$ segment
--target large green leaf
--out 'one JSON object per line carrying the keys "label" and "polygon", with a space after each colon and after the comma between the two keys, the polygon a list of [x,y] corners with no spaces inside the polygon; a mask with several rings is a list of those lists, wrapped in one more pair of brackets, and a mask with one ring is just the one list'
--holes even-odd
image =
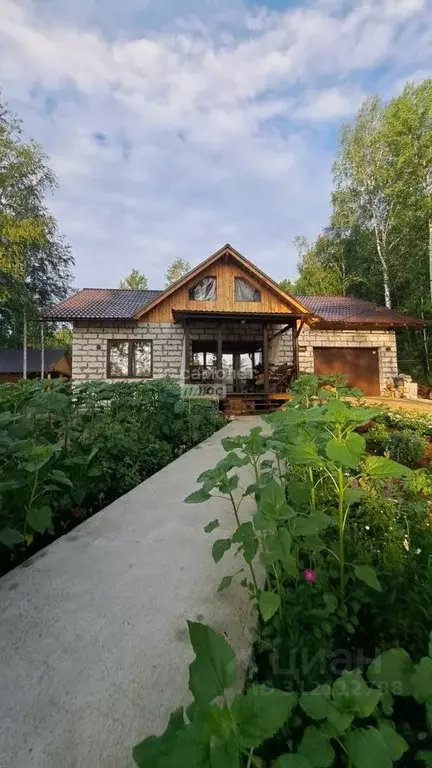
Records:
{"label": "large green leaf", "polygon": [[358,565],[354,567],[354,571],[357,578],[365,583],[370,587],[376,591],[382,591],[381,585],[377,577],[375,569],[370,566],[366,565]]}
{"label": "large green leaf", "polygon": [[294,465],[300,465],[304,464],[313,465],[320,464],[322,460],[318,453],[316,444],[312,441],[303,441],[300,443],[292,444],[288,444],[286,452],[288,460]]}
{"label": "large green leaf", "polygon": [[261,615],[264,621],[265,622],[269,621],[275,613],[276,613],[280,606],[280,596],[276,593],[271,592],[267,591],[262,591],[259,597],[258,604]]}
{"label": "large green leaf", "polygon": [[374,477],[382,478],[401,477],[407,477],[412,474],[412,470],[405,466],[388,458],[379,456],[367,456],[365,463],[365,474]]}
{"label": "large green leaf", "polygon": [[336,734],[343,734],[350,726],[354,718],[354,714],[351,712],[342,710],[332,702],[330,702],[327,711],[327,718],[328,722],[332,727]]}
{"label": "large green leaf", "polygon": [[208,492],[203,489],[199,489],[188,496],[184,499],[184,503],[189,503],[187,504],[196,503],[200,503],[207,500],[212,497]]}
{"label": "large green leaf", "polygon": [[413,694],[417,701],[421,703],[432,702],[432,659],[429,657],[423,657],[419,664],[415,665],[413,674],[411,679],[413,687]]}
{"label": "large green leaf", "polygon": [[26,520],[28,525],[35,530],[42,533],[51,526],[52,518],[52,513],[50,507],[46,505],[36,508],[31,508],[27,513]]}
{"label": "large green leaf", "polygon": [[338,441],[334,438],[330,439],[326,446],[326,454],[330,460],[345,467],[353,469],[357,468],[361,457],[365,449],[365,439],[356,433],[350,433],[344,441]]}
{"label": "large green leaf", "polygon": [[240,525],[235,532],[232,538],[232,543],[238,543],[242,545],[243,554],[246,562],[251,563],[258,549],[258,542],[252,522],[248,521]]}
{"label": "large green leaf", "polygon": [[240,760],[240,756],[236,740],[234,734],[228,734],[227,738],[223,738],[219,735],[212,737],[210,744],[210,764],[211,768],[241,768]]}
{"label": "large green leaf", "polygon": [[309,692],[302,694],[299,701],[301,707],[306,713],[310,717],[315,720],[324,720],[327,716],[330,699],[330,688],[326,683],[325,685],[321,685]]}
{"label": "large green leaf", "polygon": [[226,539],[219,539],[214,542],[212,549],[212,555],[215,562],[216,563],[220,561],[226,551],[230,549],[232,542],[231,537]]}
{"label": "large green leaf", "polygon": [[425,763],[426,767],[427,768],[432,768],[432,751],[422,751],[418,753],[417,757],[421,759]]}
{"label": "large green leaf", "polygon": [[236,697],[232,703],[231,712],[236,724],[237,737],[243,747],[256,747],[272,736],[284,725],[296,703],[297,699],[296,694],[273,689],[258,685],[250,687],[245,695]]}
{"label": "large green leaf", "polygon": [[305,729],[302,740],[298,749],[298,753],[306,758],[313,768],[327,768],[333,765],[335,754],[329,739],[320,731],[314,726],[310,726]]}
{"label": "large green leaf", "polygon": [[236,662],[235,653],[223,636],[217,633],[209,627],[203,624],[195,622],[188,622],[189,632],[191,643],[197,657],[189,667],[189,688],[198,704],[207,704],[223,693],[225,689],[230,687],[234,684],[236,677]]}
{"label": "large green leaf", "polygon": [[73,483],[72,482],[63,471],[57,469],[53,469],[50,476],[52,479],[61,484],[66,486],[73,487]]}
{"label": "large green leaf", "polygon": [[54,445],[41,444],[39,445],[34,445],[32,449],[27,453],[25,455],[26,459],[23,463],[23,469],[29,472],[35,472],[41,469],[52,457],[54,453]]}
{"label": "large green leaf", "polygon": [[320,512],[316,512],[306,516],[300,515],[293,519],[291,524],[292,528],[291,529],[294,536],[314,536],[332,524],[332,519],[324,513]]}
{"label": "large green leaf", "polygon": [[170,757],[174,755],[177,736],[180,730],[184,728],[184,719],[183,710],[181,707],[171,715],[168,725],[164,733],[159,737],[151,736],[134,746],[132,754],[135,762],[140,768],[168,768]]}
{"label": "large green leaf", "polygon": [[21,543],[25,540],[22,534],[16,529],[4,527],[5,528],[0,529],[0,541],[4,546],[10,547]]}
{"label": "large green leaf", "polygon": [[384,652],[373,661],[368,668],[367,673],[368,679],[391,693],[404,696],[411,695],[413,688],[411,679],[414,669],[412,660],[407,652],[399,648],[395,648]]}
{"label": "large green leaf", "polygon": [[342,675],[335,681],[332,687],[332,695],[335,705],[341,710],[348,710],[363,718],[370,716],[380,700],[380,690],[369,688],[365,682],[359,670],[352,671],[344,671]]}
{"label": "large green leaf", "polygon": [[345,746],[353,768],[392,768],[392,758],[386,743],[379,731],[374,728],[370,727],[351,731],[347,735],[345,741]]}
{"label": "large green leaf", "polygon": [[385,743],[393,761],[399,760],[408,748],[407,742],[397,733],[392,724],[388,721],[382,720],[379,725],[379,732]]}

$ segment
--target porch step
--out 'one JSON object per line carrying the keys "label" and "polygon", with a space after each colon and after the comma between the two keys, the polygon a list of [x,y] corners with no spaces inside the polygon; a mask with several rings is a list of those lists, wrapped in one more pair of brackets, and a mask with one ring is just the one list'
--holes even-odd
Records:
{"label": "porch step", "polygon": [[291,398],[290,393],[231,393],[226,396],[225,405],[226,409],[229,413],[238,414],[270,412],[275,411]]}

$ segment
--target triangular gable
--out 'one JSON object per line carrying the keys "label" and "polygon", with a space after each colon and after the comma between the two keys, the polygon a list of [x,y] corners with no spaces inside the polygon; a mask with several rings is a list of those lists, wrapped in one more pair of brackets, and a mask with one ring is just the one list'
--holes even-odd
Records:
{"label": "triangular gable", "polygon": [[161,293],[152,301],[136,312],[134,319],[140,320],[155,308],[164,302],[177,291],[185,286],[192,286],[200,275],[219,260],[229,257],[247,274],[256,283],[267,288],[272,294],[276,295],[282,304],[287,308],[287,312],[293,312],[299,314],[310,315],[310,311],[296,299],[281,289],[278,284],[231,246],[227,244],[213,254],[184,276],[178,280]]}

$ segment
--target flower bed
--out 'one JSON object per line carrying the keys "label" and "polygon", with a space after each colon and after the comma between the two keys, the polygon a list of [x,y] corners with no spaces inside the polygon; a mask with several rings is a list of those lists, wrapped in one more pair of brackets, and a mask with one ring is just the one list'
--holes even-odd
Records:
{"label": "flower bed", "polygon": [[145,383],[92,383],[79,385],[72,390],[64,381],[41,382],[31,381],[0,385],[0,571],[4,572],[89,516],[134,487],[226,423],[212,402],[183,399],[179,385],[171,381],[162,380]]}
{"label": "flower bed", "polygon": [[[173,766],[312,768],[335,766],[358,768],[387,768],[396,762],[401,766],[432,765],[432,639],[428,636],[432,625],[432,535],[430,509],[432,490],[430,470],[412,468],[385,455],[370,454],[362,427],[381,420],[381,410],[342,402],[346,388],[318,389],[316,377],[305,377],[298,382],[296,396],[288,406],[266,418],[272,430],[269,436],[256,427],[245,437],[224,439],[225,458],[198,478],[201,487],[185,500],[190,503],[204,502],[215,494],[227,497],[233,508],[233,532],[229,537],[217,538],[218,520],[211,520],[205,530],[215,538],[211,549],[217,563],[228,549],[236,548],[240,567],[223,578],[218,590],[228,589],[234,580],[239,580],[257,607],[260,619],[246,693],[230,701],[226,692],[234,679],[235,659],[225,639],[206,626],[193,623],[188,626],[196,658],[190,668],[190,689],[195,700],[187,712],[177,711],[163,737],[146,739],[133,750],[137,765],[158,768]],[[255,482],[247,488],[239,487],[238,468],[248,463],[253,469]],[[242,519],[242,499],[253,496],[257,507],[252,520]],[[266,588],[260,589],[255,571],[258,560],[266,573]]]}

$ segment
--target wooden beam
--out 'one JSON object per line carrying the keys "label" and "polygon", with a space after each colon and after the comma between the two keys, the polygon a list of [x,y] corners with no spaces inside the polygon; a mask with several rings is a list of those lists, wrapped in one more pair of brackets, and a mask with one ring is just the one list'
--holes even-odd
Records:
{"label": "wooden beam", "polygon": [[275,338],[284,333],[292,327],[292,324],[289,324],[280,329],[272,335],[269,339],[269,343],[275,339]]}
{"label": "wooden beam", "polygon": [[185,384],[190,383],[191,379],[190,363],[191,361],[190,336],[190,327],[187,318],[185,318],[184,323],[184,332],[185,354]]}
{"label": "wooden beam", "polygon": [[217,359],[216,363],[217,373],[217,380],[220,381],[223,379],[222,372],[222,323],[218,323],[217,334]]}
{"label": "wooden beam", "polygon": [[266,324],[263,324],[263,362],[264,384],[264,392],[267,393],[269,392],[269,358],[268,351],[269,347],[268,342],[268,328]]}
{"label": "wooden beam", "polygon": [[292,329],[293,356],[294,377],[296,380],[299,376],[299,361],[298,338],[299,334],[295,325],[294,325]]}
{"label": "wooden beam", "polygon": [[[297,338],[298,338],[303,328],[305,321],[306,320],[302,319],[297,329],[296,330],[296,334]],[[296,323],[294,326],[295,329],[296,325]]]}

